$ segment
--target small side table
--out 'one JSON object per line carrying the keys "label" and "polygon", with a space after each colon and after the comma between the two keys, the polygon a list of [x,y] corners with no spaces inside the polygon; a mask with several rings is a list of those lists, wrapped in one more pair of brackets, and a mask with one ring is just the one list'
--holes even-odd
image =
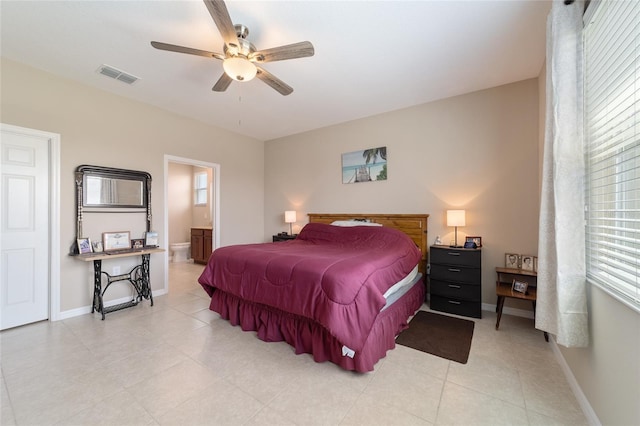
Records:
{"label": "small side table", "polygon": [[[496,310],[497,314],[496,331],[499,327],[505,300],[508,297],[518,299],[531,301],[533,306],[534,316],[535,317],[537,294],[537,273],[519,269],[496,267],[496,272],[497,276],[496,287],[497,303]],[[512,285],[513,279],[528,282],[527,293],[516,292],[512,290]],[[544,331],[544,338],[548,343],[548,333]]]}
{"label": "small side table", "polygon": [[298,234],[278,234],[272,236],[273,240],[273,242],[279,242],[291,240],[296,239],[297,235]]}

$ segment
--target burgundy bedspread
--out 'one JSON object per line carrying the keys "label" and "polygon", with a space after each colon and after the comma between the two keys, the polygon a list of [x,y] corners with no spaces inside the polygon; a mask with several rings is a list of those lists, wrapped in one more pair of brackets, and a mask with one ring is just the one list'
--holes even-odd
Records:
{"label": "burgundy bedspread", "polygon": [[389,287],[407,275],[419,261],[421,254],[413,241],[401,231],[383,227],[339,227],[316,223],[306,225],[295,240],[285,242],[229,246],[215,250],[198,281],[211,297],[216,288],[244,300],[276,308],[320,323],[341,343],[356,351],[361,350],[376,318],[385,303],[383,295]]}

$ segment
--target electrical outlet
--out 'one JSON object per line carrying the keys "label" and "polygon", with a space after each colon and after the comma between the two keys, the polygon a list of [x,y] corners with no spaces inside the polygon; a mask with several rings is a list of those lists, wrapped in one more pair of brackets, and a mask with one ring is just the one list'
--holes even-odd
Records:
{"label": "electrical outlet", "polygon": [[112,275],[120,275],[121,272],[120,267],[121,266],[114,266],[112,271]]}

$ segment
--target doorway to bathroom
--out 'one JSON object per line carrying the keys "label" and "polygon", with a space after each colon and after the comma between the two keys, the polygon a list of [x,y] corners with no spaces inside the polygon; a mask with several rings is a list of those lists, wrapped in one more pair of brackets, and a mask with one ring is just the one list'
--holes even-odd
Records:
{"label": "doorway to bathroom", "polygon": [[[165,291],[169,293],[170,287],[169,272],[170,268],[194,262],[192,254],[196,254],[207,248],[209,252],[219,246],[219,206],[220,168],[219,164],[179,157],[165,155],[165,189],[165,216],[164,233],[167,237],[168,256],[165,257]],[[210,232],[212,237],[205,242],[212,247],[191,247],[192,239],[192,230]]]}

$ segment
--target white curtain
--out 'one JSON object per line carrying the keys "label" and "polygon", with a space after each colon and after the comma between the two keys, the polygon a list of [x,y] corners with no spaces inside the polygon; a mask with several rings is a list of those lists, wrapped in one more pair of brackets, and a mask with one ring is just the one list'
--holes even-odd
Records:
{"label": "white curtain", "polygon": [[546,127],[545,134],[539,230],[539,257],[536,320],[536,328],[555,334],[557,343],[569,347],[586,347],[589,342],[586,287],[584,208],[584,164],[583,141],[582,84],[582,15],[584,8],[584,1],[577,1],[570,5],[565,5],[562,0],[554,0],[548,20],[547,31]]}

